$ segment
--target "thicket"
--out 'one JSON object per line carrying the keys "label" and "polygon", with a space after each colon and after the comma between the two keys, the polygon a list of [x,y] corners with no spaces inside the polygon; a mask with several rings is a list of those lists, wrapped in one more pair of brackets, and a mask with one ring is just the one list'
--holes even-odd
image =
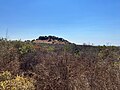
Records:
{"label": "thicket", "polygon": [[[35,90],[120,90],[120,47],[110,46],[91,46],[70,44],[62,45],[57,45],[41,44],[37,45],[32,43],[31,41],[27,42],[17,41],[9,41],[5,39],[0,39],[0,73],[1,71],[0,77],[0,85],[2,85],[1,83],[9,82],[11,82],[6,84],[8,85],[11,83],[16,83],[12,86],[17,89],[0,89],[0,90],[34,90],[35,87]],[[16,85],[19,83],[23,83],[24,82],[25,87],[27,84],[28,89],[20,89],[23,88]],[[29,89],[29,85],[34,88]],[[6,71],[8,71],[6,74],[2,73]],[[31,82],[30,80],[34,80],[36,82]],[[18,79],[16,78],[21,78],[17,81]],[[15,84],[17,87],[14,87]]]}
{"label": "thicket", "polygon": [[36,40],[47,40],[51,41],[52,40],[56,40],[64,42],[68,42],[69,41],[65,40],[62,38],[57,37],[53,36],[41,36]]}

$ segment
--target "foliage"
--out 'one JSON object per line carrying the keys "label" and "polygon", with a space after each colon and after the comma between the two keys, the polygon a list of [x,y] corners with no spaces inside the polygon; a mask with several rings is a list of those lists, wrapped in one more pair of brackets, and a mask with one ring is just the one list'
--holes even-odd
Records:
{"label": "foliage", "polygon": [[47,40],[51,41],[52,40],[56,40],[64,42],[68,42],[69,41],[62,39],[64,38],[60,38],[55,36],[41,36],[36,40]]}
{"label": "foliage", "polygon": [[[28,79],[20,76],[16,76],[16,77],[12,79],[12,77],[10,73],[11,72],[2,72],[4,73],[0,74],[0,78],[2,76],[4,79],[5,80],[0,81],[0,90],[35,90],[35,88],[32,82],[33,81],[31,81]],[[6,78],[7,79],[5,79],[5,78]]]}
{"label": "foliage", "polygon": [[0,74],[0,81],[10,80],[12,75],[11,74],[10,72],[6,71]]}
{"label": "foliage", "polygon": [[20,54],[25,54],[29,52],[32,52],[33,50],[33,46],[29,44],[24,44],[26,45],[21,45],[23,46],[19,47],[19,50]]}

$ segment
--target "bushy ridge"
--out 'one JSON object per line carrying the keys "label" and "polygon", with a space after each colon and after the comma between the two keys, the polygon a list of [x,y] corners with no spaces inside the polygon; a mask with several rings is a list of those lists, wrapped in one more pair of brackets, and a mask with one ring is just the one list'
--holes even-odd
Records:
{"label": "bushy ridge", "polygon": [[55,40],[63,42],[68,42],[68,41],[62,38],[61,38],[54,36],[41,36],[37,39],[35,40],[49,40],[47,41]]}

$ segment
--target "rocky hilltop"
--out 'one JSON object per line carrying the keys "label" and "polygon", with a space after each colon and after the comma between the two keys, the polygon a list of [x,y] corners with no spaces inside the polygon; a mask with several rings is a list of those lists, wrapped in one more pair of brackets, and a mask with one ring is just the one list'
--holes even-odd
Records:
{"label": "rocky hilltop", "polygon": [[65,44],[70,43],[68,41],[62,38],[61,38],[54,36],[40,36],[40,37],[32,42],[37,43],[41,43],[54,44]]}

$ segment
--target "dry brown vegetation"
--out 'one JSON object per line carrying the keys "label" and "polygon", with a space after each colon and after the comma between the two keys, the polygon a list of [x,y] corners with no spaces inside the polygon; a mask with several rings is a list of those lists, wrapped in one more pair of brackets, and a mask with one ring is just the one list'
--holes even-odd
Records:
{"label": "dry brown vegetation", "polygon": [[4,39],[0,39],[0,72],[4,71],[8,71],[12,73],[12,75],[16,76],[17,75],[23,76],[27,78],[31,78],[35,80],[34,87],[35,85],[36,90],[120,90],[120,49],[119,47],[111,46],[89,46],[81,45],[81,46],[73,44],[60,45],[44,44],[35,44],[30,41],[23,42],[21,41],[8,41]]}

